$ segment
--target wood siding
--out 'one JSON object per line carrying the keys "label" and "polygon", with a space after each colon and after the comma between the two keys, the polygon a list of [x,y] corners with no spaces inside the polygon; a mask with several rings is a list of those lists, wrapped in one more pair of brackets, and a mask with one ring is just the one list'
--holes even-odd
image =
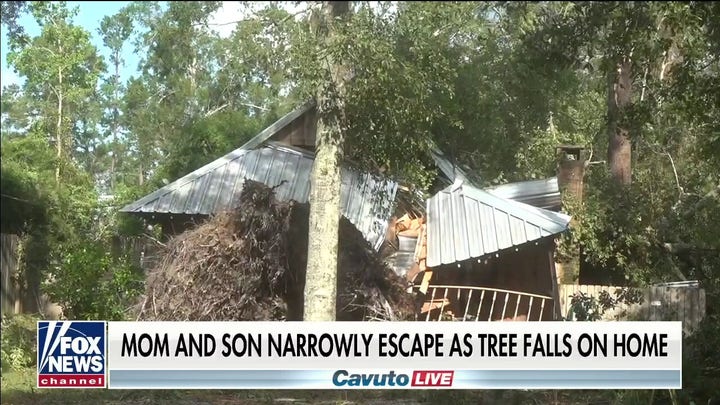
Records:
{"label": "wood siding", "polygon": [[[459,268],[457,264],[441,266],[433,269],[431,287],[441,285],[459,287],[449,289],[445,298],[445,289],[437,290],[433,300],[448,298],[449,310],[456,314],[464,314],[466,308],[480,309],[479,318],[487,320],[499,320],[509,316],[528,316],[534,320],[552,320],[557,318],[555,282],[553,261],[549,259],[554,246],[553,241],[545,241],[536,245],[531,243],[516,250],[512,249],[478,260],[464,261]],[[510,291],[510,293],[498,292],[493,291],[485,294],[475,292],[471,295],[469,290],[462,287],[482,287]],[[521,293],[552,297],[542,304],[535,298],[531,304],[529,297]],[[430,288],[424,299],[430,300],[433,292]],[[503,312],[503,308],[511,308]],[[515,307],[519,308],[516,315]]]}
{"label": "wood siding", "polygon": [[15,281],[18,264],[18,256],[19,236],[8,234],[0,234],[0,241],[1,259],[0,264],[2,277],[0,282],[1,294],[2,315],[9,315],[20,311],[20,293]]}
{"label": "wood siding", "polygon": [[299,147],[314,151],[315,145],[315,141],[316,123],[314,109],[309,112],[300,116],[289,125],[282,129],[270,139],[273,141],[279,142],[291,146]]}

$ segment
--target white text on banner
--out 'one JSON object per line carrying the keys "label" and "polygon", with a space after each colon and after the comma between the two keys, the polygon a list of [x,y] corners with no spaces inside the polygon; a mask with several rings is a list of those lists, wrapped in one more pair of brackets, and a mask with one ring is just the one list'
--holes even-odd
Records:
{"label": "white text on banner", "polygon": [[501,389],[523,388],[546,389],[576,388],[581,389],[646,389],[681,388],[682,330],[679,322],[236,322],[108,322],[108,388],[137,389],[168,388],[197,389],[340,389],[355,388],[378,389],[416,388]]}

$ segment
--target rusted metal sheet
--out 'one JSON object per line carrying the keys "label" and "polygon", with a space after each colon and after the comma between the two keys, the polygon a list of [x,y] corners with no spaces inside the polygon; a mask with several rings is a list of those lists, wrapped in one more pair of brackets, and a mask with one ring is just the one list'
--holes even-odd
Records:
{"label": "rusted metal sheet", "polygon": [[480,257],[564,232],[567,228],[570,220],[569,216],[499,197],[488,192],[460,182],[456,182],[427,200],[427,267],[434,267]]}

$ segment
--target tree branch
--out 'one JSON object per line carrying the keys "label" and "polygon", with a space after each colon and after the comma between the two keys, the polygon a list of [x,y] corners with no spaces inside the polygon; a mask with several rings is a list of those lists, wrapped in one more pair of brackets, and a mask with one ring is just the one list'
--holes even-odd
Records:
{"label": "tree branch", "polygon": [[248,103],[242,102],[238,102],[238,104],[248,107],[249,107],[261,110],[262,111],[269,111],[269,109],[264,107]]}
{"label": "tree branch", "polygon": [[227,107],[228,107],[228,103],[226,103],[208,112],[204,115],[204,118],[210,117],[211,116],[222,110]]}
{"label": "tree branch", "polygon": [[716,198],[720,195],[720,184],[718,184],[717,187],[709,192],[704,196],[692,207],[684,212],[682,216],[687,217],[693,214],[697,211],[701,209],[711,201]]}
{"label": "tree branch", "polygon": [[681,254],[693,252],[697,251],[712,252],[720,252],[720,249],[714,248],[709,248],[701,246],[697,246],[687,243],[680,242],[678,243],[663,243],[662,246],[667,252],[674,254]]}

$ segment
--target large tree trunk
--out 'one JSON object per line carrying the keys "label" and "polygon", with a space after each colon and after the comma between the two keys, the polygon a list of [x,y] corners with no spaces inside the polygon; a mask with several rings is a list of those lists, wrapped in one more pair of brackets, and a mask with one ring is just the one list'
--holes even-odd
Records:
{"label": "large tree trunk", "polygon": [[[344,67],[340,61],[326,60],[325,65],[332,77],[330,86],[319,89],[317,97],[317,115],[316,154],[311,179],[307,269],[304,296],[304,321],[335,321],[336,314],[337,273],[341,186],[341,169],[344,137],[341,117],[344,92]],[[331,43],[335,34],[333,21],[349,12],[349,2],[323,2],[323,21],[327,44]]]}
{"label": "large tree trunk", "polygon": [[627,185],[631,183],[632,173],[632,157],[631,152],[632,146],[627,121],[624,117],[631,102],[632,80],[632,62],[626,57],[622,62],[617,65],[617,69],[609,75],[608,103],[608,135],[609,139],[608,150],[608,162],[612,177],[618,184]]}

